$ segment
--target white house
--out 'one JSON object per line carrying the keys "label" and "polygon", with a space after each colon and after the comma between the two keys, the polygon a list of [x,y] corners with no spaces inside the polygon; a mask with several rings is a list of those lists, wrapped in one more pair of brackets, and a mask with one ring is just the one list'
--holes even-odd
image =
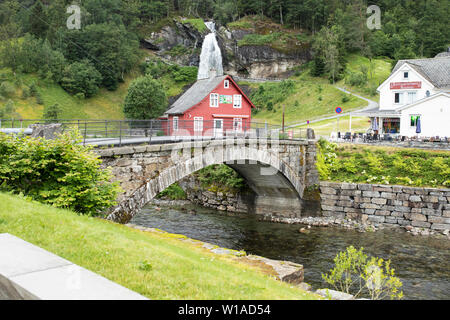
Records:
{"label": "white house", "polygon": [[[390,133],[410,137],[414,136],[431,137],[450,137],[450,50],[433,58],[429,59],[399,60],[388,79],[379,86],[380,100],[379,107],[354,114],[360,116],[368,116],[372,118],[372,128],[378,129],[379,133]],[[416,129],[419,122],[420,131]]]}

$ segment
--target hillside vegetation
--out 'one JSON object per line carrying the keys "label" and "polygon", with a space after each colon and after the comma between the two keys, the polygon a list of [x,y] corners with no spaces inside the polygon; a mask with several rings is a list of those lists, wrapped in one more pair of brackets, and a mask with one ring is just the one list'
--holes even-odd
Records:
{"label": "hillside vegetation", "polygon": [[[307,69],[309,73],[300,72],[291,79],[296,80],[295,89],[282,101],[275,99],[272,106],[261,105],[256,118],[273,122],[280,118],[280,103],[286,104],[288,121],[302,121],[331,113],[337,104],[350,111],[363,106],[357,99],[343,97],[324,82],[328,81],[368,97],[376,97],[375,89],[388,75],[391,67],[398,59],[432,57],[446,49],[450,42],[450,30],[447,22],[450,11],[450,2],[433,0],[404,0],[401,5],[392,0],[379,0],[369,2],[382,8],[382,24],[380,30],[371,30],[366,26],[368,1],[362,0],[339,1],[335,0],[238,1],[232,0],[137,0],[133,1],[111,0],[86,0],[81,3],[82,23],[80,30],[68,30],[67,21],[70,15],[66,11],[67,0],[46,1],[40,0],[5,0],[0,3],[0,117],[35,118],[57,114],[61,118],[96,118],[119,119],[124,117],[122,106],[130,81],[143,74],[138,70],[147,53],[139,48],[139,41],[148,38],[151,33],[177,21],[194,29],[202,34],[207,31],[203,21],[214,19],[218,27],[227,26],[231,31],[242,30],[237,46],[269,46],[280,51],[305,50],[314,52],[313,59]],[[179,80],[180,71],[170,69],[158,79],[163,83],[168,97],[179,95],[192,80]],[[199,52],[199,47],[191,52],[181,45],[170,47],[168,54],[175,57]]]}

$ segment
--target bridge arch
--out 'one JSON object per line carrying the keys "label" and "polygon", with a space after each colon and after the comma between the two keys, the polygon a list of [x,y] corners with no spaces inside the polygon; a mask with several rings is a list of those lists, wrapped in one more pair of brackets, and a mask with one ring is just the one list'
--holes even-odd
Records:
{"label": "bridge arch", "polygon": [[[226,164],[242,175],[256,195],[254,206],[256,213],[267,214],[276,211],[284,216],[299,216],[301,212],[302,197],[305,187],[306,172],[305,167],[307,152],[305,145],[278,145],[261,148],[247,145],[236,145],[226,146],[220,144],[209,143],[204,147],[187,152],[182,154],[182,149],[187,150],[184,142],[170,146],[161,146],[159,150],[151,146],[130,148],[135,152],[127,156],[138,162],[145,154],[162,158],[158,167],[159,175],[152,177],[146,177],[145,172],[140,175],[140,184],[126,196],[122,198],[118,205],[108,211],[107,219],[123,223],[128,222],[136,214],[151,200],[162,191],[191,174],[208,166],[218,164]],[[107,161],[107,165],[112,166],[114,172],[114,159],[112,163]],[[141,150],[146,150],[137,155]]]}

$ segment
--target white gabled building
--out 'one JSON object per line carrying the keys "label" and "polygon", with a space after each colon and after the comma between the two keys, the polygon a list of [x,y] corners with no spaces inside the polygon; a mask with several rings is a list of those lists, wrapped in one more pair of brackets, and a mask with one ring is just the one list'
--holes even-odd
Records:
{"label": "white gabled building", "polygon": [[[388,79],[379,86],[380,100],[379,107],[361,112],[356,114],[372,117],[372,122],[377,121],[375,128],[379,128],[378,133],[390,133],[410,137],[414,136],[431,137],[450,137],[450,51],[440,54],[434,58],[428,59],[400,60],[395,67]],[[417,130],[417,122],[420,122],[420,130]]]}

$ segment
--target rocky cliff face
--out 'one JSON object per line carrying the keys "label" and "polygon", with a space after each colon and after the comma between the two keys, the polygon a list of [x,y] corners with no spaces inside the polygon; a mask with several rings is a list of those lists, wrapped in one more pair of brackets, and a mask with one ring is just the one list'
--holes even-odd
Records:
{"label": "rocky cliff face", "polygon": [[[255,78],[268,78],[272,77],[279,78],[287,77],[293,68],[311,60],[311,54],[309,46],[300,46],[286,50],[280,50],[267,45],[237,45],[247,35],[253,34],[251,30],[241,30],[239,29],[231,30],[221,25],[217,30],[216,35],[222,53],[224,72],[231,75]],[[183,65],[199,66],[199,57],[204,37],[209,31],[200,32],[193,26],[174,20],[173,24],[164,27],[158,32],[152,33],[143,43],[144,47],[155,51],[161,57],[167,60]]]}

